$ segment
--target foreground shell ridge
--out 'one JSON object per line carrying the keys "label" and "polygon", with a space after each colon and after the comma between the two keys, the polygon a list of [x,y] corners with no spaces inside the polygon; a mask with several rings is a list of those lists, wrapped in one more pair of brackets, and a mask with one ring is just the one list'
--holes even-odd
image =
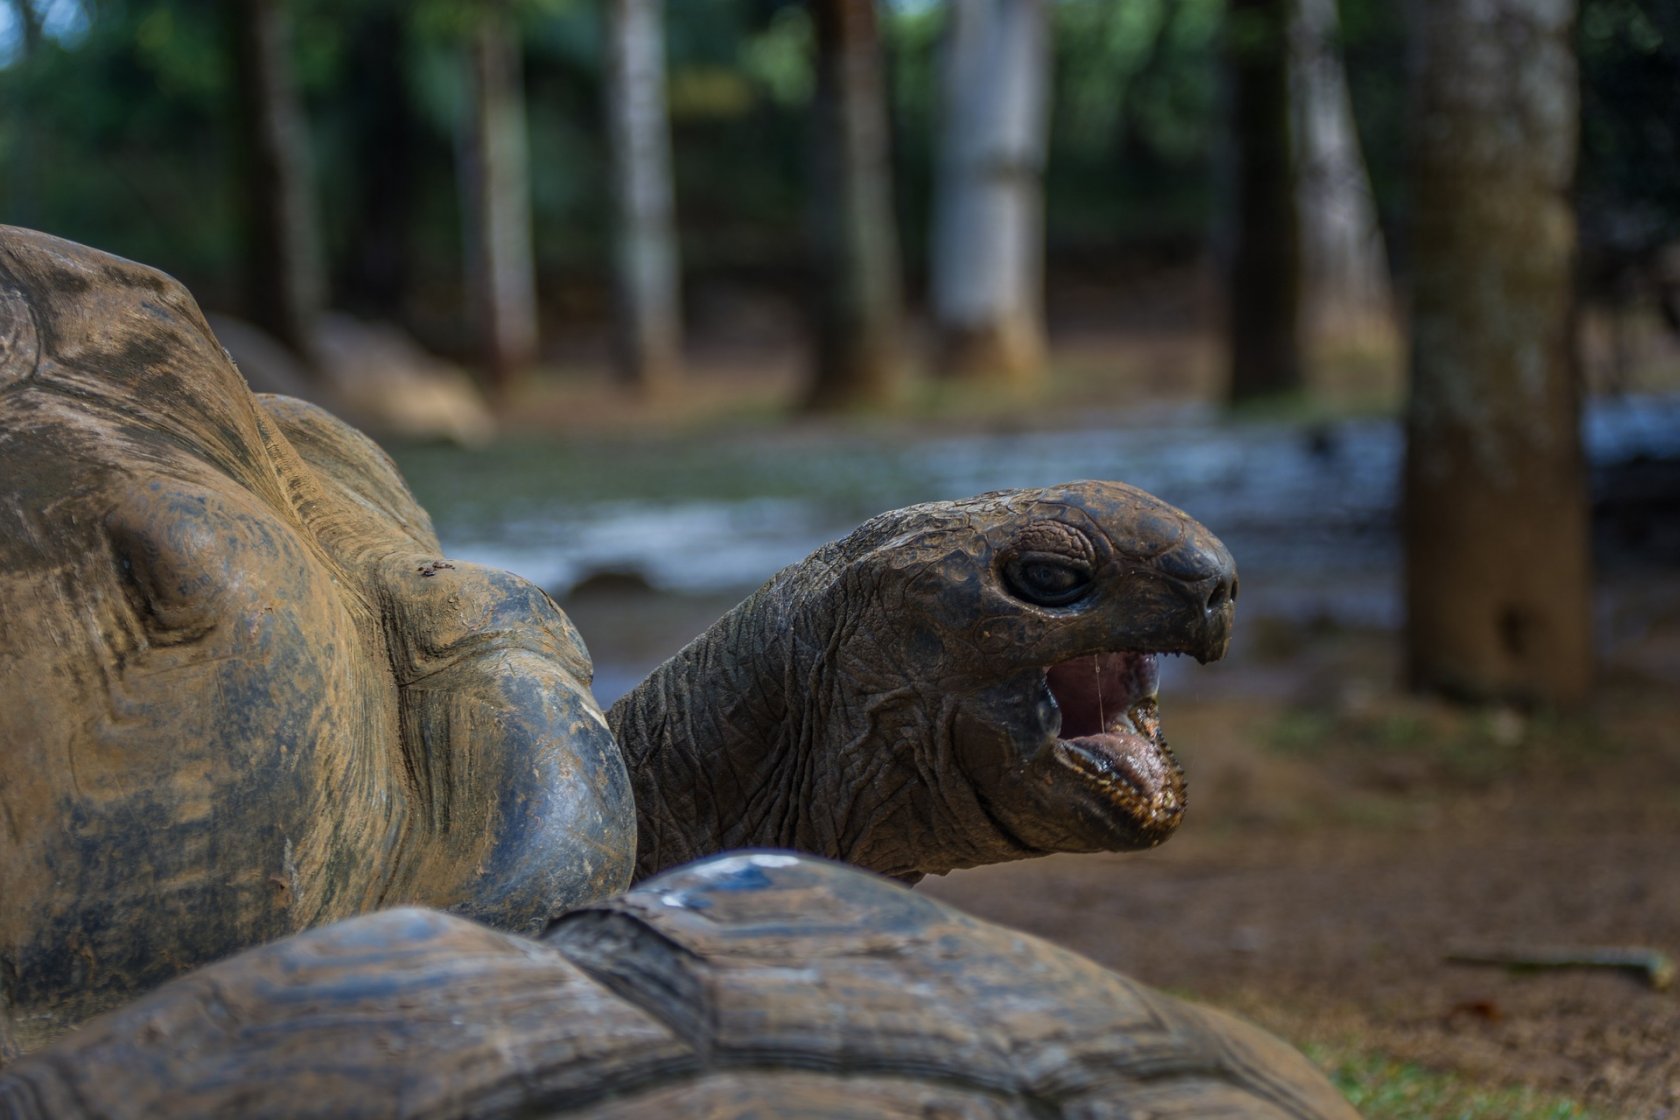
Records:
{"label": "foreground shell ridge", "polygon": [[[723,1016],[752,1008],[730,1007],[729,972],[745,974],[786,963],[748,951],[734,958],[714,944],[695,947],[683,933],[708,920],[692,903],[693,877],[718,864],[764,858],[734,853],[678,870],[622,898],[565,916],[553,925],[545,941],[597,983],[664,1024],[697,1053],[696,1065],[618,1087],[637,1095],[715,1075],[800,1071],[827,1076],[901,1079],[992,1099],[997,1105],[1024,1107],[1033,1115],[1072,1115],[1087,1106],[1160,1093],[1180,1098],[1201,1089],[1224,1088],[1257,1095],[1287,1115],[1298,1115],[1298,1094],[1192,1014],[1170,1014],[1176,1005],[1075,954],[1026,934],[994,927],[872,875],[821,861],[799,859],[793,875],[816,873],[832,889],[867,887],[880,913],[915,906],[925,937],[910,936],[887,943],[869,938],[865,925],[861,944],[813,957],[809,966],[848,961],[891,962],[905,987],[934,987],[929,1002],[954,1015],[973,1012],[965,1021],[990,1060],[983,1069],[959,1054],[899,1052],[891,1043],[909,1040],[870,1038],[852,1018],[798,1023],[797,1039],[724,1039]],[[976,962],[1009,953],[1008,963],[1030,968],[1044,961],[1061,981],[1074,974],[1129,997],[1126,1020],[1108,1024],[1111,1035],[1126,1039],[1125,1051],[1108,1050],[1080,1062],[1066,1052],[1067,1039],[1019,1039],[998,1016],[982,1014],[985,1004],[956,973],[935,973],[931,986],[922,966],[940,941],[956,944],[939,955]],[[797,921],[765,923],[795,939],[802,932]],[[980,945],[952,938],[957,930],[980,936]],[[718,939],[726,941],[741,928],[725,926]],[[867,1045],[846,1045],[856,1035]]]}
{"label": "foreground shell ridge", "polygon": [[[663,905],[670,892],[645,889],[561,919],[540,944],[443,913],[410,908],[381,912],[318,929],[208,968],[91,1026],[84,1049],[46,1050],[0,1081],[0,1112],[10,1115],[105,1114],[102,1076],[138,1064],[155,1069],[163,1083],[129,1115],[168,1105],[183,1115],[211,1115],[237,1103],[257,1115],[290,1115],[301,1078],[344,1116],[551,1115],[692,1101],[717,1092],[736,1105],[769,1103],[790,1088],[837,1100],[863,1090],[905,1116],[915,1101],[1028,1117],[1125,1115],[1320,1116],[1326,1114],[1256,1067],[1227,1043],[1218,1021],[1030,936],[994,927],[853,869],[803,858],[789,865],[791,904],[870,901],[893,930],[912,908],[925,936],[880,937],[868,922],[847,935],[821,914],[809,965],[844,986],[849,964],[885,964],[899,981],[929,971],[960,979],[900,1034],[869,1032],[870,1001],[823,1001],[796,994],[793,1015],[779,1015],[772,974],[784,958],[697,942],[707,917],[691,908]],[[654,967],[675,961],[696,982],[692,989],[614,984],[601,974],[638,959]],[[982,1018],[990,1061],[980,1070],[949,1054],[939,1025]],[[799,945],[800,920],[772,914],[767,922],[721,922],[720,942],[784,935]],[[763,1012],[771,1009],[763,1047],[723,1044],[729,1011]],[[986,1004],[987,975],[1026,975],[1027,1019],[1011,1021],[1011,1001]],[[1074,1029],[1052,1028],[1048,1045],[1031,1037],[1066,1009]],[[918,1044],[934,1061],[898,1061],[891,1047]],[[685,1033],[669,1025],[673,1008],[693,1011]],[[593,948],[628,950],[583,964]],[[1068,977],[1091,981],[1082,1000]],[[1078,1053],[1092,1036],[1099,1044],[1085,1061]],[[972,966],[978,994],[959,981]],[[1006,1044],[1024,1026],[1025,1046]]]}

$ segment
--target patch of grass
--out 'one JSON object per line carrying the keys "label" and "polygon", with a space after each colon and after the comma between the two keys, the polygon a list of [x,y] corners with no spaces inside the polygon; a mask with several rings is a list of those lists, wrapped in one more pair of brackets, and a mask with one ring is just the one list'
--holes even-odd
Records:
{"label": "patch of grass", "polygon": [[1396,763],[1404,762],[1419,770],[1418,776],[1429,776],[1461,788],[1484,788],[1535,763],[1601,762],[1626,752],[1626,744],[1605,733],[1598,722],[1584,715],[1528,714],[1504,707],[1466,707],[1428,700],[1395,696],[1381,698],[1354,711],[1301,706],[1282,711],[1267,730],[1266,742],[1273,751],[1306,759],[1348,763],[1392,778]]}
{"label": "patch of grass", "polygon": [[1335,1085],[1366,1120],[1602,1120],[1576,1101],[1527,1087],[1485,1087],[1461,1075],[1431,1070],[1377,1053],[1311,1044],[1303,1049],[1328,1074]]}
{"label": "patch of grass", "polygon": [[1322,401],[1304,388],[1256,398],[1229,406],[1229,413],[1238,421],[1259,422],[1281,422],[1303,424],[1320,421],[1326,418],[1327,411]]}
{"label": "patch of grass", "polygon": [[1338,720],[1333,713],[1315,708],[1297,707],[1284,709],[1275,718],[1267,729],[1266,740],[1268,746],[1279,753],[1312,759],[1322,757],[1329,752],[1336,736]]}
{"label": "patch of grass", "polygon": [[1431,803],[1414,796],[1405,796],[1398,794],[1352,794],[1339,797],[1326,813],[1330,822],[1368,830],[1381,831],[1415,827],[1430,819]]}

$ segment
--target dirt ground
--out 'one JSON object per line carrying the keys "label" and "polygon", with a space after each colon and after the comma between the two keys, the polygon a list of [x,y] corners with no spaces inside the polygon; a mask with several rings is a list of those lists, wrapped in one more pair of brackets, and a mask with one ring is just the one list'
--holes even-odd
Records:
{"label": "dirt ground", "polygon": [[[1590,711],[1566,716],[1463,709],[1401,696],[1397,634],[1275,617],[1247,580],[1234,651],[1226,662],[1187,673],[1161,698],[1166,731],[1189,772],[1191,803],[1185,826],[1163,848],[1147,853],[1045,859],[951,874],[917,888],[980,916],[1037,934],[1160,987],[1245,1014],[1329,1063],[1336,1054],[1378,1055],[1488,1086],[1531,1086],[1614,1120],[1680,1120],[1680,982],[1662,992],[1626,969],[1511,970],[1450,962],[1457,950],[1651,948],[1680,959],[1680,583],[1674,566],[1645,561],[1599,572],[1600,690]],[[1216,397],[1217,353],[1206,333],[1192,328],[1115,346],[1112,337],[1064,331],[1057,341],[1062,376],[1030,414],[1040,424],[1087,422],[1115,405]],[[524,410],[532,427],[601,431],[700,428],[782,415],[799,365],[794,356],[756,380],[708,375],[675,401],[623,405],[592,391],[553,393]],[[1341,378],[1318,389],[1333,409],[1393,408],[1401,392],[1393,349],[1343,354]],[[1024,412],[1006,402],[938,392],[912,402],[912,425],[1023,425]],[[1616,387],[1674,389],[1673,339],[1652,359],[1662,378],[1616,376]],[[585,634],[624,624],[624,604],[612,601]],[[1384,1116],[1458,1116],[1465,1112],[1401,1108]],[[1524,1116],[1581,1116],[1567,1105]],[[734,365],[727,351],[711,356],[720,369]]]}
{"label": "dirt ground", "polygon": [[1162,704],[1167,731],[1191,777],[1191,808],[1184,826],[1164,847],[1144,854],[1060,857],[951,874],[918,888],[978,915],[1033,932],[1168,990],[1240,1011],[1300,1045],[1387,1055],[1490,1085],[1530,1085],[1574,1100],[1605,1117],[1680,1117],[1680,990],[1657,991],[1631,972],[1585,969],[1520,972],[1450,963],[1446,956],[1460,948],[1649,947],[1680,955],[1680,590],[1672,575],[1630,572],[1602,596],[1601,615],[1644,620],[1605,652],[1602,689],[1591,713],[1563,718],[1469,711],[1397,697],[1394,635],[1382,633],[1319,633],[1293,649],[1265,632],[1280,624],[1244,619],[1263,636],[1230,664],[1199,670]]}
{"label": "dirt ground", "polygon": [[[1596,1120],[1680,1120],[1680,984],[1659,992],[1630,971],[1583,969],[1519,972],[1447,961],[1458,949],[1652,948],[1680,961],[1680,583],[1674,568],[1643,562],[1601,573],[1597,598],[1601,687],[1589,711],[1564,715],[1466,709],[1401,695],[1397,633],[1268,614],[1265,581],[1246,579],[1231,656],[1211,666],[1174,661],[1161,700],[1165,728],[1190,777],[1190,808],[1179,834],[1151,853],[1047,858],[929,878],[918,888],[977,915],[1042,936],[1172,992],[1243,1013],[1330,1064],[1350,1054],[1414,1064],[1481,1087],[1527,1086],[1584,1106]],[[730,604],[723,600],[688,603],[689,618],[660,598],[601,597],[566,604],[584,633],[613,638],[619,657],[647,668]],[[1478,1111],[1403,1103],[1379,1115],[1412,1119],[1508,1116],[1498,1104]],[[1520,1114],[1566,1120],[1583,1114],[1552,1102]],[[645,650],[627,638],[650,634]]]}

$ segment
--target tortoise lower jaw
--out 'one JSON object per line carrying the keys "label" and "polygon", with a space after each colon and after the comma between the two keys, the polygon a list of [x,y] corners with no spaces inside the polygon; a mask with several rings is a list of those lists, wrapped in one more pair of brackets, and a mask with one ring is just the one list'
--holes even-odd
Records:
{"label": "tortoise lower jaw", "polygon": [[978,694],[959,708],[953,743],[994,831],[984,851],[964,854],[958,867],[1058,852],[1112,852],[1152,848],[1167,839],[1181,821],[1186,801],[1184,775],[1162,735],[1156,702],[1157,655],[1136,650],[1085,654],[1042,668],[1024,670],[995,692]]}
{"label": "tortoise lower jaw", "polygon": [[1132,835],[1133,846],[1152,847],[1164,841],[1181,824],[1187,801],[1183,770],[1161,734],[1155,701],[1151,697],[1133,706],[1125,723],[1098,734],[1056,740],[1049,755],[1074,776],[1118,818],[1115,822]]}

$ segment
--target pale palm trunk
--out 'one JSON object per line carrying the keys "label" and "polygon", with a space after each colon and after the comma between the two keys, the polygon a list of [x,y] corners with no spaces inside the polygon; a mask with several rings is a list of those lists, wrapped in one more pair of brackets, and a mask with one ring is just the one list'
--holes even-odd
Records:
{"label": "pale palm trunk", "polygon": [[952,0],[943,50],[942,113],[931,259],[931,302],[939,336],[941,369],[948,373],[1030,383],[1042,375],[1045,349],[1042,304],[1043,242],[1042,174],[1047,144],[1050,63],[1045,0]]}
{"label": "pale palm trunk", "polygon": [[681,320],[678,252],[675,232],[669,125],[666,111],[662,0],[607,0],[606,99],[616,217],[615,241],[617,362],[620,378],[633,390],[655,392],[676,382],[681,376]]}
{"label": "pale palm trunk", "polygon": [[1302,306],[1303,325],[1314,344],[1368,336],[1388,329],[1392,309],[1386,258],[1369,179],[1356,133],[1339,40],[1336,0],[1297,0],[1290,48],[1298,210],[1300,214]]}

